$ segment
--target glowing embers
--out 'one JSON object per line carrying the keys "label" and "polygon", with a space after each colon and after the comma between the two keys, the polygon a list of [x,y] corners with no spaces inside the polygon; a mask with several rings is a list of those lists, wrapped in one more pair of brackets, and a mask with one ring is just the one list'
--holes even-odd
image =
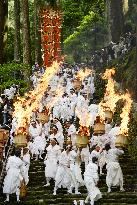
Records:
{"label": "glowing embers", "polygon": [[41,33],[42,39],[43,57],[43,65],[48,67],[52,65],[53,61],[57,60],[59,62],[61,59],[61,25],[62,19],[61,12],[58,10],[53,10],[52,8],[48,7],[45,9],[41,10],[41,14],[40,12],[41,18]]}
{"label": "glowing embers", "polygon": [[80,126],[78,133],[76,137],[76,143],[77,147],[82,148],[87,147],[88,142],[89,144],[89,139],[90,133],[89,128],[85,126]]}

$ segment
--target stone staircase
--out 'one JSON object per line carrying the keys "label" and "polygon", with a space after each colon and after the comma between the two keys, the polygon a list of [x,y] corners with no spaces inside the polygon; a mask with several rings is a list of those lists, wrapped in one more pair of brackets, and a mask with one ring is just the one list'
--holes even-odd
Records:
{"label": "stone staircase", "polygon": [[[44,165],[43,161],[38,160],[40,161],[31,161],[30,172],[29,170],[30,181],[28,186],[28,190],[27,197],[20,202],[20,204],[33,205],[56,205],[54,204],[63,205],[73,205],[73,201],[75,200],[79,201],[81,199],[85,199],[87,194],[86,189],[85,187],[81,187],[79,190],[81,193],[81,195],[69,194],[67,194],[67,190],[63,189],[59,189],[56,196],[53,196],[53,192],[54,182],[51,182],[51,186],[49,187],[43,187],[46,182],[45,180]],[[136,164],[129,156],[127,152],[121,157],[120,162],[123,171],[124,177],[124,184],[125,192],[119,192],[117,188],[112,188],[113,192],[108,194],[107,191],[107,187],[105,183],[105,175],[101,176],[100,179],[100,189],[103,195],[103,198],[99,201],[94,204],[97,205],[137,205],[137,168]],[[15,195],[14,195],[9,198],[11,198],[11,202],[7,204],[17,204]],[[3,203],[5,197],[1,194],[0,199],[0,205],[4,204],[4,201]]]}

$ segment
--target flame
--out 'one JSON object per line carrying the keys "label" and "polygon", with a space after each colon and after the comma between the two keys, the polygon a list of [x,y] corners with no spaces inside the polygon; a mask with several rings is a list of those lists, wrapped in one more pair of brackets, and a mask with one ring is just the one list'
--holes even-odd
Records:
{"label": "flame", "polygon": [[106,87],[106,91],[104,97],[104,98],[99,104],[99,113],[98,113],[102,120],[105,120],[105,109],[110,110],[114,113],[116,105],[116,103],[117,103],[120,98],[121,100],[121,96],[115,92],[115,83],[116,83],[112,77],[115,75],[115,68],[111,68],[113,69],[106,69],[106,70],[102,77],[103,79],[108,81]]}
{"label": "flame", "polygon": [[115,112],[116,104],[120,99],[124,100],[125,104],[122,110],[122,112],[120,116],[121,118],[120,134],[124,134],[125,136],[128,132],[128,129],[129,115],[131,108],[132,104],[132,100],[130,95],[128,92],[125,94],[116,93],[115,88],[116,81],[113,78],[113,77],[115,74],[115,68],[111,68],[113,69],[106,69],[106,70],[102,77],[103,79],[108,81],[106,87],[106,91],[104,97],[104,98],[99,104],[99,110],[98,115],[100,116],[101,120],[105,120],[105,111],[108,110],[112,111],[113,113]]}
{"label": "flame", "polygon": [[129,116],[131,109],[132,105],[132,101],[133,102],[129,93],[126,93],[124,97],[123,95],[123,99],[125,99],[125,104],[122,110],[122,112],[120,116],[122,118],[120,128],[120,132],[119,134],[127,135],[128,131],[128,125],[130,117]]}
{"label": "flame", "polygon": [[25,94],[25,97],[21,98],[20,96],[18,99],[14,104],[15,112],[14,110],[13,117],[15,117],[17,121],[17,125],[16,129],[18,130],[20,126],[21,127],[26,127],[26,126],[30,121],[30,120],[32,113],[33,110],[37,109],[41,99],[44,94],[44,93],[46,90],[50,81],[54,75],[58,72],[60,66],[59,65],[57,62],[53,62],[53,65],[46,70],[36,88],[32,91],[31,91],[27,94]]}
{"label": "flame", "polygon": [[[91,123],[91,116],[89,112],[88,113],[87,109],[82,108],[82,109],[80,112],[76,107],[75,112],[76,115],[79,119],[79,124],[82,126],[89,127]],[[83,114],[84,112],[84,116]]]}
{"label": "flame", "polygon": [[78,71],[77,75],[77,79],[78,78],[83,81],[88,75],[92,74],[93,71],[92,70],[87,68],[88,69]]}
{"label": "flame", "polygon": [[60,85],[59,85],[55,93],[55,97],[51,98],[50,102],[48,102],[46,106],[50,111],[52,108],[56,103],[57,101],[58,103],[59,98],[63,95],[64,91],[64,87],[60,87]]}

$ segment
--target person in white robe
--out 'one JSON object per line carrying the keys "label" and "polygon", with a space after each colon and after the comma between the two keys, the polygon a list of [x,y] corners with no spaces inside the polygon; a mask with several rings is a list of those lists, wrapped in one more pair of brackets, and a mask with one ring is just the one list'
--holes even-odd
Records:
{"label": "person in white robe", "polygon": [[101,146],[96,145],[91,148],[92,150],[89,156],[89,162],[92,162],[92,158],[95,157],[98,159],[98,163],[97,161],[99,168],[100,173],[102,176],[103,172],[102,171],[104,166],[106,162],[104,154],[104,150],[99,147]]}
{"label": "person in white robe", "polygon": [[30,135],[32,139],[36,139],[34,138],[38,136],[41,135],[42,130],[41,130],[39,125],[37,128],[37,123],[34,121],[32,121],[29,128],[29,135]]}
{"label": "person in white robe", "polygon": [[61,147],[57,144],[57,140],[54,138],[52,138],[50,142],[50,144],[46,149],[47,153],[44,161],[45,167],[45,175],[47,183],[45,186],[50,186],[50,180],[53,179],[55,180],[55,177],[57,170],[59,157],[61,153]]}
{"label": "person in white robe", "polygon": [[70,91],[73,87],[73,86],[72,82],[70,78],[67,78],[66,92],[69,96],[70,92]]}
{"label": "person in white robe", "polygon": [[60,147],[63,148],[64,138],[64,137],[63,133],[59,132],[58,133],[58,129],[56,125],[55,125],[52,127],[51,134],[49,137],[49,139],[53,138],[57,138],[56,139],[58,142]]}
{"label": "person in white robe", "polygon": [[88,108],[89,113],[91,117],[90,118],[90,125],[93,126],[94,124],[95,119],[96,121],[96,117],[98,114],[98,108],[99,106],[95,104],[91,104]]}
{"label": "person in white robe", "polygon": [[81,165],[81,154],[80,149],[79,151],[76,147],[72,147],[72,150],[70,152],[70,168],[72,172],[74,177],[75,177],[76,184],[75,185],[72,181],[70,188],[68,192],[72,194],[73,187],[74,188],[78,191],[75,193],[80,194],[80,192],[78,190],[79,187],[84,185],[84,182],[82,177],[80,165]]}
{"label": "person in white robe", "polygon": [[24,177],[25,181],[26,186],[27,185],[29,181],[29,175],[28,175],[30,164],[30,158],[29,149],[28,148],[24,148],[23,151],[23,155],[22,159],[23,163],[23,169],[24,175],[25,179]]}
{"label": "person in white robe", "polygon": [[71,89],[70,92],[69,97],[70,101],[70,105],[72,116],[75,117],[75,109],[77,102],[77,96],[74,89]]}
{"label": "person in white robe", "polygon": [[9,100],[13,99],[16,92],[16,88],[14,84],[13,87],[12,85],[9,89],[5,89],[4,92],[5,96],[6,95]]}
{"label": "person in white robe", "polygon": [[113,126],[109,123],[105,123],[105,133],[107,134],[111,131],[112,127]]}
{"label": "person in white robe", "polygon": [[45,149],[46,145],[46,141],[45,136],[39,135],[40,136],[36,136],[34,139],[33,144],[33,154],[37,155],[36,156],[36,159],[34,160],[38,160],[39,157],[39,159],[43,159],[42,156],[42,155]]}
{"label": "person in white robe", "polygon": [[89,155],[89,162],[92,162],[92,158],[95,157],[98,159],[99,159],[100,155],[100,147],[97,145],[96,145],[91,148],[92,150],[90,154]]}
{"label": "person in white robe", "polygon": [[81,153],[81,161],[85,163],[85,168],[86,168],[89,162],[89,154],[90,154],[89,150],[89,146],[88,145],[86,146],[88,147],[82,148]]}
{"label": "person in white robe", "polygon": [[107,165],[106,167],[107,171],[106,182],[108,188],[108,192],[111,192],[111,187],[114,186],[120,186],[120,191],[124,191],[123,186],[123,175],[120,165],[118,161],[118,157],[123,154],[124,154],[124,151],[116,148],[114,149],[113,150],[110,146],[110,144],[106,144],[105,146],[106,154],[106,161]]}
{"label": "person in white robe", "polygon": [[89,119],[89,114],[88,110],[89,100],[87,98],[87,94],[86,96],[83,92],[83,96],[80,95],[77,100],[77,104],[75,109],[75,113],[76,115],[80,120],[80,124],[85,125],[87,124],[85,123],[89,120],[88,117]]}
{"label": "person in white robe", "polygon": [[61,103],[61,107],[59,108],[61,108],[60,112],[61,110],[60,114],[61,112],[61,118],[64,123],[65,121],[70,119],[71,117],[71,116],[70,101],[67,94],[66,93],[62,96]]}
{"label": "person in white robe", "polygon": [[90,147],[92,147],[98,144],[99,144],[99,140],[98,136],[93,134],[90,140]]}
{"label": "person in white robe", "polygon": [[34,88],[36,88],[36,87],[38,84],[39,80],[36,72],[30,77],[30,79],[33,83]]}
{"label": "person in white robe", "polygon": [[120,131],[120,127],[121,126],[117,125],[111,129],[108,133],[109,138],[110,136],[111,143],[111,147],[114,148],[115,148],[115,144],[116,138]]}
{"label": "person in white robe", "polygon": [[56,118],[53,119],[53,124],[55,124],[58,129],[58,132],[63,133],[63,129],[62,125],[58,119]]}
{"label": "person in white robe", "polygon": [[58,84],[59,78],[58,74],[56,75],[54,75],[50,81],[51,90],[54,91],[56,90]]}
{"label": "person in white robe", "polygon": [[6,171],[7,173],[4,180],[3,191],[4,194],[6,194],[6,202],[9,202],[9,195],[15,193],[16,193],[17,201],[20,201],[19,197],[20,193],[20,189],[21,183],[24,179],[23,166],[23,161],[20,159],[21,153],[19,150],[16,150],[14,156],[10,156],[7,163],[6,167]]}
{"label": "person in white robe", "polygon": [[90,204],[93,205],[94,205],[94,202],[103,197],[102,196],[102,195],[98,187],[97,186],[99,179],[98,172],[98,168],[97,163],[96,165],[98,159],[95,157],[93,157],[92,160],[92,162],[90,161],[86,168],[85,172],[84,173],[84,179],[88,194],[88,196],[86,198],[85,203],[88,203],[90,199]]}
{"label": "person in white robe", "polygon": [[58,99],[58,101],[54,103],[53,110],[53,118],[60,118],[61,114],[61,99]]}
{"label": "person in white robe", "polygon": [[42,135],[45,136],[46,140],[48,138],[50,130],[50,126],[51,122],[50,121],[48,122],[43,124],[42,127]]}
{"label": "person in white robe", "polygon": [[74,147],[76,144],[76,129],[75,125],[71,122],[68,122],[67,124],[68,128],[67,133],[68,131],[68,136],[72,137],[71,138],[72,144]]}
{"label": "person in white robe", "polygon": [[110,136],[109,135],[105,133],[106,134],[98,135],[98,145],[102,148],[104,148],[106,144],[111,142]]}
{"label": "person in white robe", "polygon": [[70,167],[70,160],[72,157],[73,153],[71,153],[72,149],[71,145],[68,145],[65,151],[62,152],[60,156],[59,163],[59,164],[55,178],[55,184],[54,191],[53,195],[56,195],[57,189],[63,187],[63,188],[67,188],[68,189],[68,193],[71,193],[71,186],[75,187],[75,194],[79,194],[78,189],[78,185],[74,174]]}

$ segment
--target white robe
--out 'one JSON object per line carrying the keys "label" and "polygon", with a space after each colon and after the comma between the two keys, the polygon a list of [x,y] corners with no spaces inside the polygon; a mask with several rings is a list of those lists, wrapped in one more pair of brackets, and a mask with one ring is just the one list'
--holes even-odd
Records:
{"label": "white robe", "polygon": [[74,145],[72,146],[76,145],[76,129],[74,125],[72,123],[68,129],[68,136],[71,136],[72,145]]}
{"label": "white robe", "polygon": [[59,159],[60,153],[61,155],[61,150],[60,146],[56,145],[55,146],[49,145],[46,150],[47,150],[47,154],[45,160],[44,159],[45,169],[45,177],[47,177],[55,179],[55,177],[58,165],[57,164],[57,163]]}
{"label": "white robe", "polygon": [[89,147],[87,146],[86,148],[82,148],[81,154],[81,158],[82,162],[85,162],[85,169],[87,165],[88,165],[89,161],[89,156],[90,152],[89,151]]}
{"label": "white robe", "polygon": [[39,154],[39,151],[44,151],[45,149],[46,144],[46,140],[45,137],[41,136],[36,136],[38,137],[35,137],[33,144],[33,153],[35,154]]}
{"label": "white robe", "polygon": [[106,153],[106,160],[107,164],[106,168],[107,170],[106,183],[108,187],[115,186],[119,186],[120,184],[123,185],[123,176],[122,171],[120,165],[118,161],[118,157],[123,154],[124,154],[124,151],[122,150],[120,150],[116,148],[115,149],[111,149],[107,152]]}
{"label": "white robe", "polygon": [[47,137],[49,135],[50,127],[50,122],[46,123],[45,123],[42,128],[42,133]]}
{"label": "white robe", "polygon": [[84,179],[85,183],[88,193],[88,198],[93,201],[93,200],[96,201],[102,197],[102,195],[98,187],[97,188],[98,179],[99,181],[98,170],[98,166],[95,164],[90,162],[87,166],[84,174]]}
{"label": "white robe", "polygon": [[92,162],[93,157],[96,157],[98,160],[100,156],[100,152],[98,152],[95,150],[94,149],[91,153],[90,155],[89,153],[89,162]]}
{"label": "white robe", "polygon": [[5,178],[4,180],[3,193],[8,194],[16,193],[20,191],[19,190],[21,183],[23,179],[23,161],[19,158],[15,156],[10,156],[7,163],[6,168],[7,173]]}
{"label": "white robe", "polygon": [[56,139],[58,142],[60,147],[63,148],[64,138],[64,137],[63,133],[59,132],[55,135],[53,134],[50,135],[49,139],[51,139],[56,138]]}
{"label": "white robe", "polygon": [[40,135],[41,131],[39,128],[39,127],[34,128],[31,124],[29,128],[29,133],[32,138],[33,139],[38,136]]}
{"label": "white robe", "polygon": [[98,108],[99,106],[95,104],[91,104],[88,108],[88,110],[90,114],[90,125],[93,126],[95,120],[98,113]]}
{"label": "white robe", "polygon": [[70,102],[69,98],[65,97],[61,99],[61,108],[60,106],[61,110],[61,117],[63,121],[68,120],[71,118],[71,111],[70,106]]}
{"label": "white robe", "polygon": [[70,158],[72,161],[73,155],[72,157],[73,153],[74,152],[69,152],[67,155],[66,151],[63,151],[60,156],[59,163],[59,164],[55,178],[55,187],[57,188],[61,188],[62,185],[63,188],[67,188],[69,189],[71,185],[76,186],[76,180],[74,175],[72,171],[72,168],[70,168]]}
{"label": "white robe", "polygon": [[25,180],[25,184],[27,185],[29,181],[29,177],[28,173],[30,165],[30,154],[28,153],[24,155],[23,158],[23,169]]}
{"label": "white robe", "polygon": [[117,127],[113,127],[108,133],[109,138],[110,136],[111,142],[111,147],[114,148],[115,148],[116,135],[117,136],[119,134],[120,128],[119,126],[115,126]]}

